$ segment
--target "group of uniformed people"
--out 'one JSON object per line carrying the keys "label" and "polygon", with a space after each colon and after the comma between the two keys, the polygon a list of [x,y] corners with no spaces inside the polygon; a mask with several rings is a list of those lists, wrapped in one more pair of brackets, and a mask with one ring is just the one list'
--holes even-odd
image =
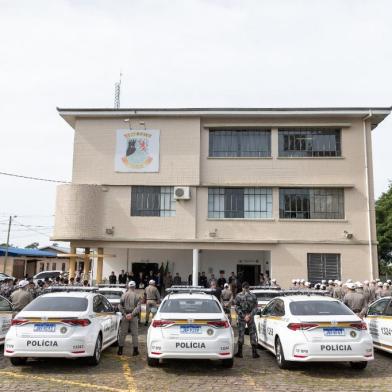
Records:
{"label": "group of uniformed people", "polygon": [[[349,279],[344,283],[338,280],[325,280],[313,285],[303,279],[293,279],[290,289],[300,291],[319,290],[332,297],[340,300],[345,304],[355,313],[361,317],[365,315],[368,305],[379,298],[392,295],[391,290],[392,282],[389,280],[383,283],[379,280],[356,282]],[[148,326],[151,313],[155,313],[162,297],[156,285],[155,280],[151,279],[142,296],[136,290],[136,282],[131,280],[128,284],[128,289],[122,296],[120,301],[119,310],[123,315],[119,337],[118,355],[122,355],[126,336],[130,332],[132,336],[133,352],[134,357],[139,354],[138,345],[138,326],[140,322],[141,305],[143,301],[146,305],[145,326]],[[229,284],[224,284],[223,290],[212,280],[211,285],[212,294],[216,296],[221,303],[231,322],[231,308],[234,304],[238,322],[238,350],[236,357],[242,357],[242,352],[246,327],[248,328],[249,332],[253,358],[258,358],[257,347],[256,327],[253,319],[258,309],[256,295],[251,292],[248,282],[242,282],[242,291],[234,296]],[[46,288],[52,285],[86,286],[89,282],[76,282],[71,278],[70,282],[61,282],[59,279],[53,282],[44,282],[36,286],[33,281],[22,280],[17,283],[7,280],[0,285],[0,295],[10,299],[16,311],[20,311]],[[271,282],[277,288],[281,288],[274,278]]]}

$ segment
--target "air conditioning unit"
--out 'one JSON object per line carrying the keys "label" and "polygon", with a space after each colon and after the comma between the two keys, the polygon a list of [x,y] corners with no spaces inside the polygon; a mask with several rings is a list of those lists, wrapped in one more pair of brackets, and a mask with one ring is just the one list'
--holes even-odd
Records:
{"label": "air conditioning unit", "polygon": [[190,193],[190,187],[174,187],[174,199],[177,200],[189,200],[191,196]]}

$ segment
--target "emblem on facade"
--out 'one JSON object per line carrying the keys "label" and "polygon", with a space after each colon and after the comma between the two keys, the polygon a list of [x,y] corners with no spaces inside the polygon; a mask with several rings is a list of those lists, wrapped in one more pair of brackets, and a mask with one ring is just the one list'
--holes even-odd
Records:
{"label": "emblem on facade", "polygon": [[126,147],[126,151],[124,151],[124,155],[122,158],[122,162],[127,166],[131,168],[140,169],[150,165],[153,160],[153,156],[150,153],[150,140],[152,136],[148,131],[131,131],[124,134],[127,142]]}

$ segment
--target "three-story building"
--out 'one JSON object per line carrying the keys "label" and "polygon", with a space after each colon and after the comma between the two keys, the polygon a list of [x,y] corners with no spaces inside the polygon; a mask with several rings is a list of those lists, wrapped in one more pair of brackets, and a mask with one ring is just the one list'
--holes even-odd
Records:
{"label": "three-story building", "polygon": [[[85,248],[88,254],[96,249],[93,273],[99,282],[113,270],[117,273],[122,269],[136,272],[154,270],[163,264],[174,274],[178,272],[183,281],[204,271],[208,277],[223,270],[227,278],[232,272],[255,284],[261,273],[277,278],[286,287],[292,278],[304,278],[314,282],[323,279],[362,279],[378,277],[377,246],[375,228],[371,135],[372,131],[390,112],[391,108],[311,108],[235,109],[59,109],[59,113],[75,130],[72,184],[60,185],[57,190],[56,215],[53,239],[57,241],[70,241],[72,248]],[[74,273],[71,262],[70,273]]]}

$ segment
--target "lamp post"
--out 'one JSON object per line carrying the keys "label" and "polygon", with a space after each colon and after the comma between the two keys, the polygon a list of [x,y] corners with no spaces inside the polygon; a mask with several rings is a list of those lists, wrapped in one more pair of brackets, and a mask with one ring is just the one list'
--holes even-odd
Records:
{"label": "lamp post", "polygon": [[6,265],[8,257],[9,242],[11,227],[12,223],[12,219],[17,217],[15,216],[10,216],[9,219],[8,229],[7,236],[4,261],[3,272],[6,273]]}

